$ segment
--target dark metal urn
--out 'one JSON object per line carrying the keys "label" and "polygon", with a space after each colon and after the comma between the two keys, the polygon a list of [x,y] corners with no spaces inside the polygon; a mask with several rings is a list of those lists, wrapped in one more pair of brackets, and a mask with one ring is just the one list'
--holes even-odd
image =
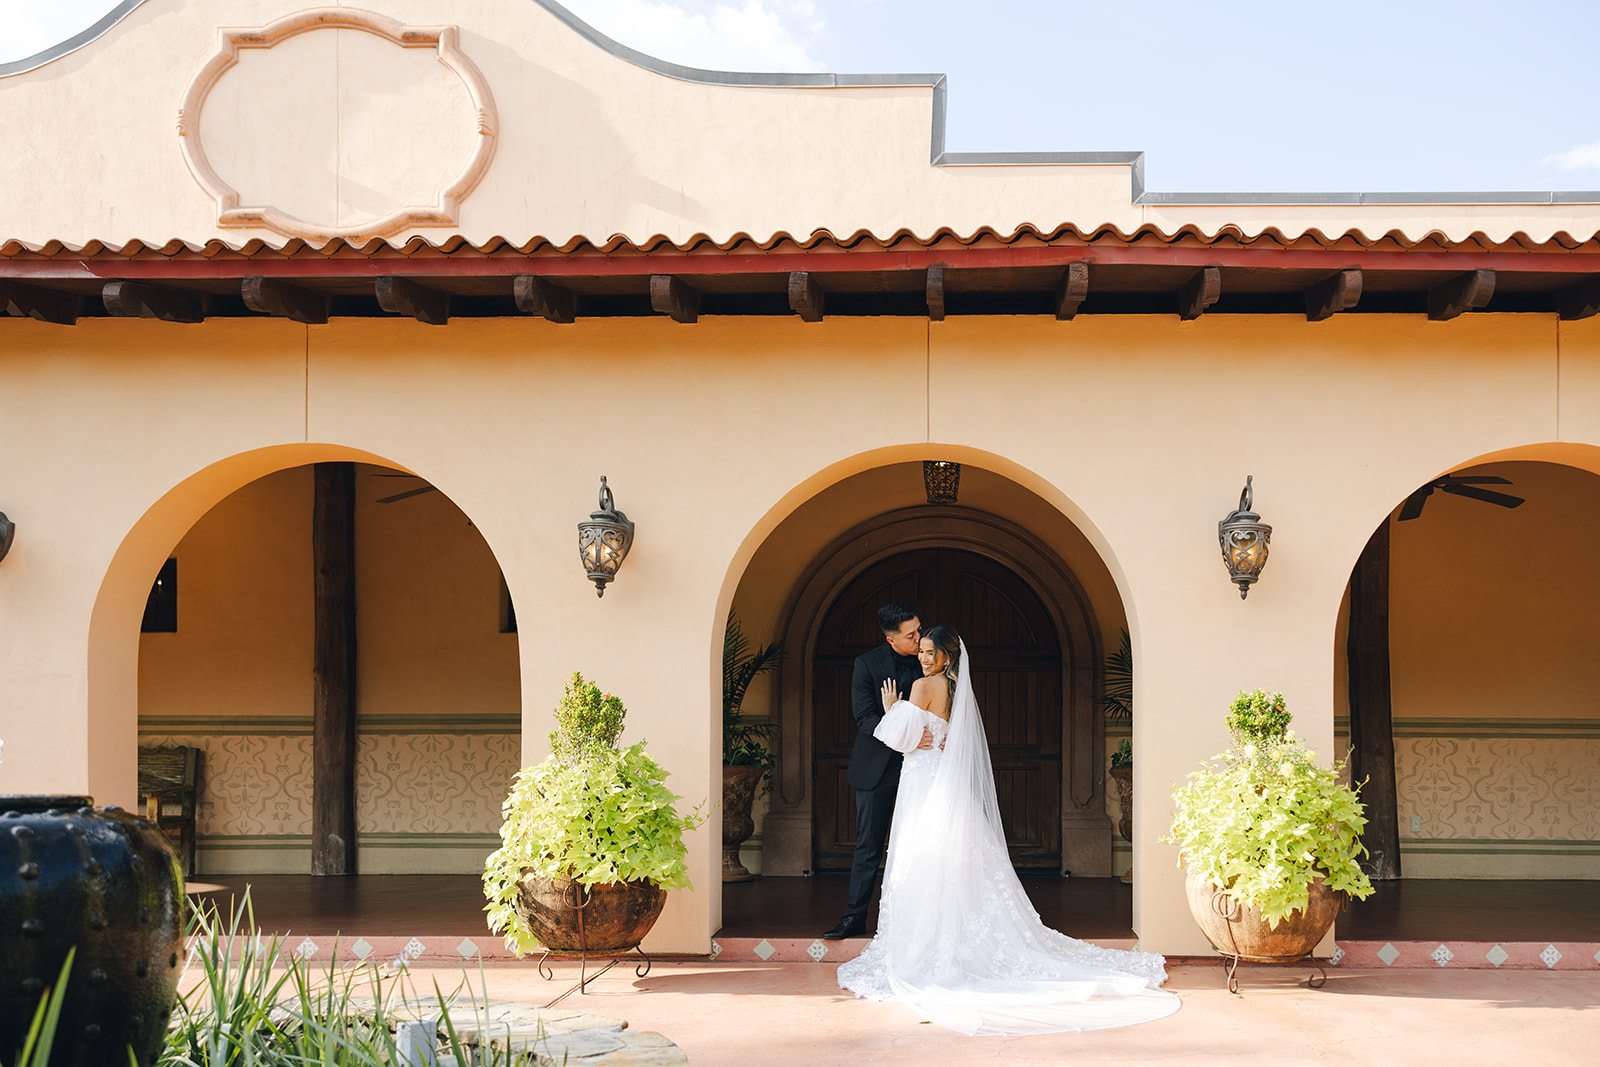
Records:
{"label": "dark metal urn", "polygon": [[155,824],[113,808],[94,809],[91,798],[79,796],[0,796],[0,1035],[0,1063],[10,1063],[21,1047],[44,990],[55,986],[68,951],[77,948],[50,1060],[51,1067],[94,1067],[127,1063],[129,1047],[142,1067],[154,1064],[162,1049],[175,998],[182,953],[182,874],[175,854]]}
{"label": "dark metal urn", "polygon": [[586,887],[567,879],[554,880],[528,875],[521,880],[515,909],[542,946],[549,950],[594,953],[621,952],[638,947],[660,915],[668,892],[647,881],[608,883]]}

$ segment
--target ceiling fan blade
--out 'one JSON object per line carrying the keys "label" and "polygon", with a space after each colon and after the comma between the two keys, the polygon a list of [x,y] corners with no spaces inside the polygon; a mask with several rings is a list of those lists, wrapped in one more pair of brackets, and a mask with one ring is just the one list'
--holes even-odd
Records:
{"label": "ceiling fan blade", "polygon": [[379,499],[377,503],[382,504],[386,504],[395,502],[430,492],[435,491],[435,487],[430,485],[399,493],[391,496]]}
{"label": "ceiling fan blade", "polygon": [[1420,516],[1425,501],[1433,490],[1433,484],[1429,483],[1407,497],[1398,517],[1397,521],[1406,521],[1414,519]]}
{"label": "ceiling fan blade", "polygon": [[1447,492],[1508,508],[1516,508],[1525,502],[1524,498],[1517,497],[1474,487],[1469,485],[1451,485],[1447,484],[1441,488]]}
{"label": "ceiling fan blade", "polygon": [[1512,484],[1508,479],[1496,476],[1471,476],[1447,475],[1441,480],[1446,483],[1465,484],[1497,484],[1508,485]]}

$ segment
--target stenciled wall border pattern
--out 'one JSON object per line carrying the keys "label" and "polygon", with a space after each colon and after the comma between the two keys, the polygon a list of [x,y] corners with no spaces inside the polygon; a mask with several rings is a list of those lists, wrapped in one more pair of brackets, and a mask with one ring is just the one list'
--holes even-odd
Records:
{"label": "stenciled wall border pattern", "polygon": [[[1539,719],[1397,718],[1394,722],[1397,795],[1403,873],[1408,877],[1600,878],[1600,719]],[[1348,746],[1348,722],[1341,719],[1335,726],[1340,751]]]}
{"label": "stenciled wall border pattern", "polygon": [[[424,849],[461,851],[464,871],[499,845],[500,806],[520,765],[521,720],[518,716],[456,715],[439,717],[371,716],[359,718],[356,793],[358,850]],[[247,852],[269,861],[271,853],[310,852],[313,724],[309,717],[142,717],[139,729],[141,746],[186,745],[204,752],[197,826],[201,870],[220,866],[220,853],[233,854],[232,870]],[[207,865],[207,853],[219,853],[219,863]]]}

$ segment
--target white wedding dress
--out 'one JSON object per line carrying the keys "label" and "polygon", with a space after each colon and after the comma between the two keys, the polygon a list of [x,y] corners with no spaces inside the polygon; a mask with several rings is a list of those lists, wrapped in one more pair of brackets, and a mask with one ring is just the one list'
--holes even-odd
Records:
{"label": "white wedding dress", "polygon": [[[1160,955],[1100,948],[1044,927],[1012,868],[999,816],[986,738],[969,679],[970,663],[963,643],[958,683],[949,724],[906,701],[897,702],[875,730],[877,738],[905,754],[891,829],[876,935],[860,956],[839,966],[838,984],[864,998],[904,1002],[924,1018],[967,1034],[1017,1035],[1110,1028],[1155,1020],[1178,1010],[1179,998],[1159,988],[1167,978]],[[933,749],[917,749],[924,727],[934,731]]]}

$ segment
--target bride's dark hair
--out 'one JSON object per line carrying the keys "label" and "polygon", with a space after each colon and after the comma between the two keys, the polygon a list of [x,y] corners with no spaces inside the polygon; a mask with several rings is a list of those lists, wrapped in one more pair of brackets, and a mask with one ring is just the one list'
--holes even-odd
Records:
{"label": "bride's dark hair", "polygon": [[959,634],[950,626],[939,624],[931,627],[923,632],[923,638],[931,641],[935,649],[945,654],[947,658],[942,672],[946,678],[950,697],[954,698],[960,668],[961,648]]}

